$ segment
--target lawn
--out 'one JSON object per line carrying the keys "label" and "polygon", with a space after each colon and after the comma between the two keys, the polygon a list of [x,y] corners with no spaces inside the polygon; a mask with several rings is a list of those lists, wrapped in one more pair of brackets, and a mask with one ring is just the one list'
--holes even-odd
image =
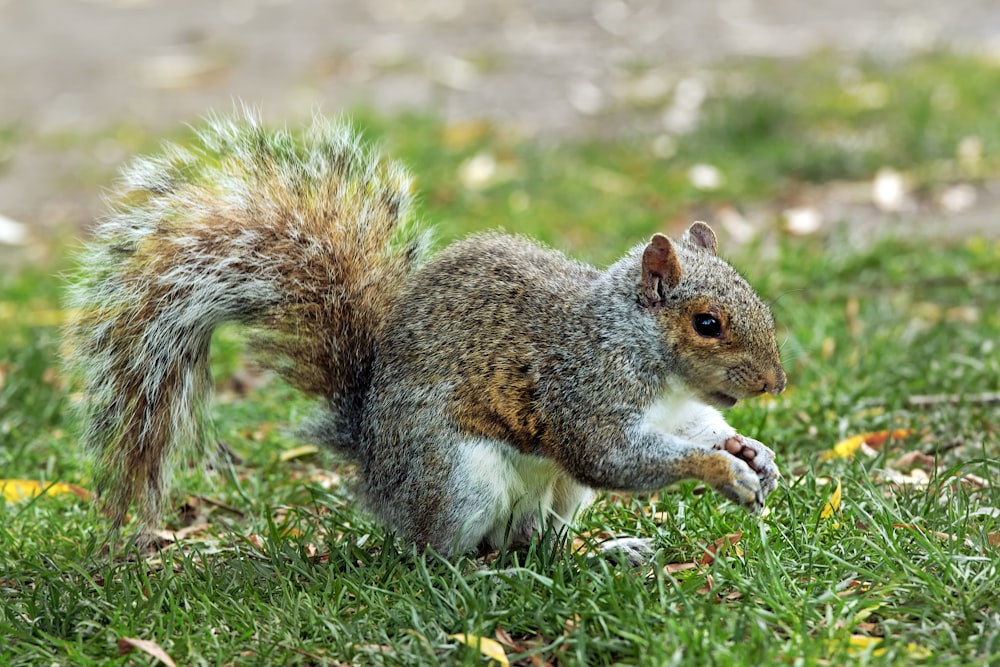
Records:
{"label": "lawn", "polygon": [[[105,550],[106,523],[88,500],[90,461],[78,448],[73,408],[80,389],[60,370],[63,275],[72,262],[72,241],[55,241],[51,265],[0,272],[0,478],[63,483],[41,495],[6,484],[0,513],[0,665],[153,664],[158,650],[180,665],[487,664],[500,658],[517,665],[913,665],[987,665],[1000,663],[1000,325],[1000,239],[948,236],[946,210],[937,223],[912,228],[907,207],[879,212],[880,233],[853,219],[827,219],[819,231],[791,233],[781,211],[810,194],[854,184],[869,191],[876,173],[889,167],[903,175],[913,199],[926,208],[956,182],[978,188],[1000,176],[1000,66],[969,57],[937,54],[902,63],[836,63],[821,56],[793,67],[764,62],[718,72],[698,130],[668,141],[648,136],[538,143],[484,123],[447,125],[426,116],[385,117],[357,112],[365,131],[416,173],[422,217],[437,228],[439,245],[477,229],[500,227],[533,236],[600,265],[658,229],[676,234],[688,220],[729,210],[758,211],[746,239],[723,238],[722,250],[772,304],[790,385],[781,397],[744,402],[727,413],[735,428],[774,447],[784,478],[762,517],[751,517],[712,492],[686,482],[640,498],[607,493],[552,545],[449,562],[403,545],[351,506],[348,468],[293,435],[310,404],[274,379],[255,372],[241,353],[239,329],[223,329],[213,341],[216,431],[231,455],[206,475],[184,465],[178,474],[158,554]],[[656,538],[655,561],[633,569],[593,556],[591,547],[612,533]],[[691,175],[701,164],[725,178],[708,188]]]}

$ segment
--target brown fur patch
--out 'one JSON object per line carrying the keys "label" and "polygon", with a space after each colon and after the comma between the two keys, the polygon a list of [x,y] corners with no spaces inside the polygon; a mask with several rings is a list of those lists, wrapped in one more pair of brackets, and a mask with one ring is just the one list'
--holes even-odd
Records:
{"label": "brown fur patch", "polygon": [[451,413],[463,431],[509,442],[524,453],[540,453],[541,426],[532,406],[535,383],[528,368],[505,366],[495,368],[486,376],[469,379],[457,390]]}

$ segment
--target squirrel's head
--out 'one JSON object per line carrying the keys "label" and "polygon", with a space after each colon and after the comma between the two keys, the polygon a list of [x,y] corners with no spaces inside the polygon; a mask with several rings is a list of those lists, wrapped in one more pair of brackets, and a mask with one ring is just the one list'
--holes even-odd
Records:
{"label": "squirrel's head", "polygon": [[739,400],[764,393],[779,394],[785,388],[786,376],[781,364],[772,315],[753,289],[730,265],[717,256],[717,239],[711,228],[703,222],[695,222],[678,243],[661,234],[654,235],[641,254],[639,302],[656,320],[675,373],[689,388],[706,402],[717,407],[731,407]]}

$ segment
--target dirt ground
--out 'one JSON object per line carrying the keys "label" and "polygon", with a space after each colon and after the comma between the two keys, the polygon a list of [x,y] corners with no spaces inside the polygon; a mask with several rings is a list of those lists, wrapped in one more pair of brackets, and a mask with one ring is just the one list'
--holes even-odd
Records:
{"label": "dirt ground", "polygon": [[[361,104],[383,112],[411,108],[431,110],[447,120],[483,117],[546,141],[579,134],[645,130],[626,104],[626,75],[637,67],[654,68],[664,81],[705,64],[753,55],[795,58],[822,48],[849,53],[873,52],[890,58],[935,44],[961,49],[1000,49],[1000,4],[994,0],[848,0],[808,2],[793,0],[383,0],[0,0],[0,129],[14,127],[17,137],[5,151],[0,140],[0,221],[19,221],[30,237],[44,236],[56,228],[86,223],[99,208],[100,180],[127,156],[112,142],[73,142],[73,137],[95,135],[119,124],[136,125],[152,133],[164,132],[211,110],[230,110],[237,98],[262,109],[266,120],[295,122],[319,108],[329,113]],[[948,228],[963,231],[1000,229],[1000,192],[986,192],[964,218]]]}

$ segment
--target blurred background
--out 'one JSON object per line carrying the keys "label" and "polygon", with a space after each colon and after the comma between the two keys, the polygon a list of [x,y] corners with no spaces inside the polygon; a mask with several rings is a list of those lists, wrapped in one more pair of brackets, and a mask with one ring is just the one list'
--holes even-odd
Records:
{"label": "blurred background", "polygon": [[[892,144],[925,142],[926,124],[940,130],[934,113],[947,115],[966,102],[962,91],[992,85],[977,72],[961,87],[968,59],[995,71],[1000,61],[1000,5],[993,0],[847,0],[808,3],[792,0],[213,0],[0,0],[0,244],[1,260],[44,252],[53,231],[84,227],[100,210],[100,191],[112,184],[116,168],[136,150],[148,150],[212,110],[228,112],[238,100],[258,108],[268,122],[295,126],[314,112],[371,114],[385,120],[388,148],[396,150],[394,136],[415,132],[400,113],[436,118],[425,149],[473,142],[486,133],[508,136],[510,144],[629,139],[669,165],[688,153],[744,150],[744,140],[780,138],[826,159],[831,146],[841,153],[817,167],[801,156],[778,163],[761,175],[786,183],[780,191],[740,190],[743,180],[717,163],[690,158],[681,166],[687,185],[704,194],[677,216],[706,215],[736,237],[749,236],[761,220],[781,216],[792,231],[807,233],[835,219],[867,224],[880,212],[910,211],[909,221],[919,221],[923,202],[908,200],[912,191],[932,199],[928,229],[946,212],[949,232],[975,233],[996,231],[1000,197],[984,170],[996,138],[976,131],[977,118],[914,153],[895,151]],[[504,176],[501,155],[474,152],[457,162],[456,180],[477,190]],[[900,66],[940,53],[957,54],[957,91],[950,89],[949,63],[934,55],[922,75]],[[891,111],[905,102],[894,87],[910,85],[913,76],[935,79],[913,85],[931,104],[911,100],[899,119]],[[956,162],[942,174],[910,174],[911,166],[944,159]],[[717,141],[684,141],[707,126],[725,130]],[[849,182],[849,186],[814,192],[801,184]],[[994,92],[980,113],[1000,116]],[[903,138],[891,134],[900,123],[914,125]],[[615,180],[598,178],[600,188],[616,190]],[[710,105],[723,98],[738,100],[727,108]],[[877,127],[866,129],[871,116],[881,111]],[[839,117],[823,115],[847,102]]]}

